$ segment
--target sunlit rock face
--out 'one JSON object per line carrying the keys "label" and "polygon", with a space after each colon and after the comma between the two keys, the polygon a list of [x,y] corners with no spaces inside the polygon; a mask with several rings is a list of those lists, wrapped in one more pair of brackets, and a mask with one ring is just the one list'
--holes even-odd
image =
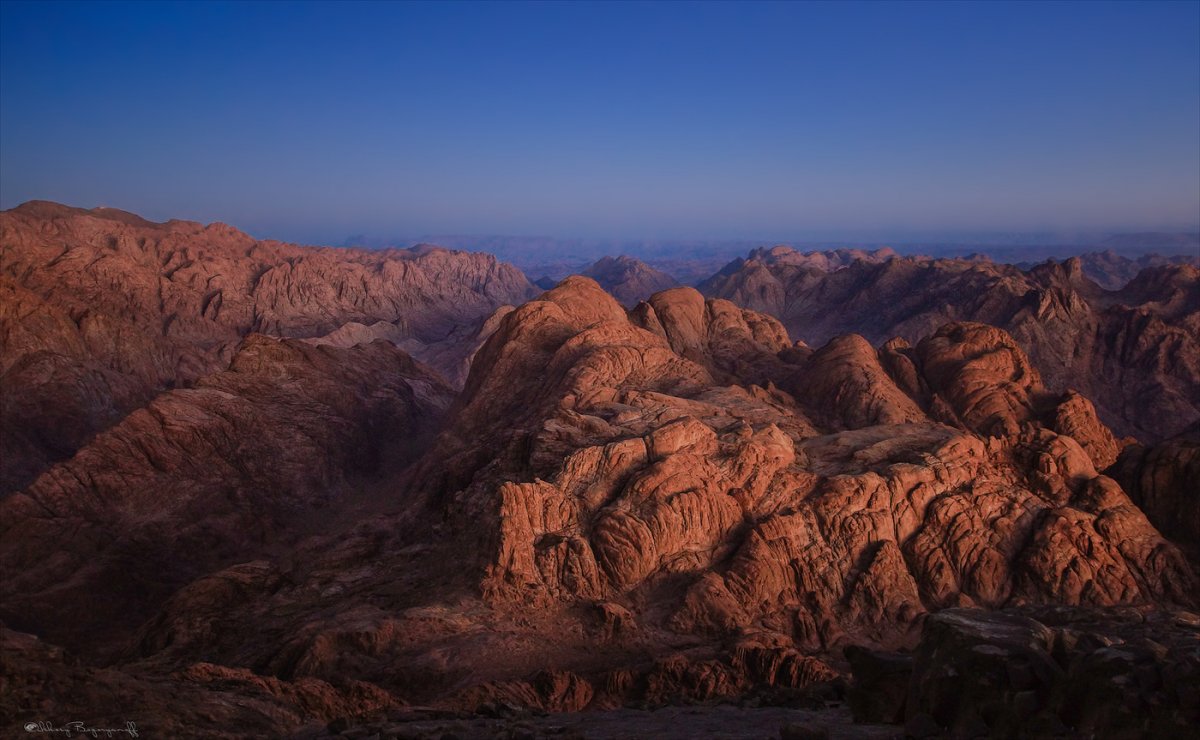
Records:
{"label": "sunlit rock face", "polygon": [[[840,337],[813,354],[792,353],[782,332],[753,329],[762,317],[723,318],[733,309],[683,288],[660,295],[625,316],[593,283],[574,278],[511,315],[480,353],[455,423],[429,455],[446,456],[462,475],[452,483],[451,511],[479,522],[487,511],[500,526],[480,543],[496,555],[483,563],[485,591],[492,600],[619,599],[665,581],[688,582],[669,621],[677,629],[725,632],[765,625],[813,647],[840,644],[846,632],[903,633],[924,611],[954,605],[1001,605],[1042,601],[1097,605],[1185,598],[1191,574],[1179,551],[1162,539],[1114,481],[1096,472],[1115,458],[1115,443],[1084,398],[1049,393],[1017,344],[1001,330],[979,324],[949,324],[911,349],[894,344],[877,351],[859,337]],[[521,402],[525,423],[496,411],[497,383],[517,376],[531,356],[546,369]],[[761,384],[725,384],[740,373],[752,374]]]}

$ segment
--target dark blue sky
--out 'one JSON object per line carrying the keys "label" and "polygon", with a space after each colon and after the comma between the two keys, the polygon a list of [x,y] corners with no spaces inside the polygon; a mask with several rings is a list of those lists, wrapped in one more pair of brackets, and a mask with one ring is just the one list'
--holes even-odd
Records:
{"label": "dark blue sky", "polygon": [[126,208],[155,219],[177,217],[230,222],[258,236],[335,243],[349,234],[496,233],[592,237],[709,238],[797,238],[978,231],[1195,229],[1200,221],[1200,3],[1066,4],[434,4],[4,4],[0,21],[0,207],[35,198]]}

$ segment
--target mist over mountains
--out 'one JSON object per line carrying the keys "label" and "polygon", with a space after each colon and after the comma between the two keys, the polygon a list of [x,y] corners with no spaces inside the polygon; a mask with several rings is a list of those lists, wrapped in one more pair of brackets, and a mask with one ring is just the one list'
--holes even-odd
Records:
{"label": "mist over mountains", "polygon": [[533,281],[544,276],[555,280],[583,270],[604,256],[627,255],[641,260],[650,266],[674,276],[683,284],[694,285],[720,269],[727,262],[765,245],[783,245],[802,251],[823,251],[839,249],[873,250],[888,247],[901,254],[946,257],[985,256],[994,261],[1027,266],[1049,259],[1061,259],[1092,252],[1111,252],[1120,257],[1135,259],[1157,254],[1167,257],[1194,257],[1200,254],[1200,233],[1146,232],[1138,233],[967,233],[959,235],[937,234],[928,239],[864,240],[760,240],[576,239],[541,236],[453,235],[428,235],[412,238],[383,238],[362,234],[352,235],[341,242],[341,246],[379,248],[429,243],[457,249],[487,252],[522,269]]}

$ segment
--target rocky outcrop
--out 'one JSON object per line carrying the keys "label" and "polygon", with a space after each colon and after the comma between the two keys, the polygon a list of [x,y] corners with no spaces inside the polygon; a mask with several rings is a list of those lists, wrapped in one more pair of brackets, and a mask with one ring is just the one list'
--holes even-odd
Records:
{"label": "rocky outcrop", "polygon": [[361,498],[370,478],[397,471],[420,451],[451,399],[451,391],[431,372],[386,342],[338,350],[252,334],[235,355],[229,370],[200,379],[193,388],[167,392],[91,441],[76,456],[44,473],[31,487],[0,501],[0,565],[5,573],[0,618],[15,626],[27,625],[62,644],[77,645],[105,631],[140,623],[176,588],[219,567],[294,541],[349,500]]}
{"label": "rocky outcrop", "polygon": [[226,368],[241,340],[252,332],[292,338],[323,337],[336,346],[383,338],[430,362],[446,375],[459,378],[479,324],[501,306],[520,303],[536,292],[519,271],[488,256],[424,246],[408,250],[317,249],[257,240],[226,225],[174,221],[158,224],[112,209],[83,210],[44,202],[32,202],[0,214],[0,411],[9,434],[0,436],[0,494],[25,486],[53,463],[70,457],[82,444],[164,390],[190,386],[205,375]]}
{"label": "rocky outcrop", "polygon": [[[880,354],[860,335],[848,335],[832,340],[811,356],[804,371],[794,379],[791,388],[793,393],[821,410],[823,419],[832,427],[855,429],[883,424],[902,424],[928,421],[915,399],[905,393],[881,363]],[[918,383],[914,376],[909,382]]]}
{"label": "rocky outcrop", "polygon": [[623,305],[631,306],[648,299],[654,294],[674,287],[679,284],[675,278],[634,258],[622,255],[617,257],[604,257],[587,268],[581,274],[594,280]]}
{"label": "rocky outcrop", "polygon": [[634,309],[630,317],[632,323],[663,338],[675,353],[703,366],[718,379],[765,385],[780,378],[781,364],[778,354],[791,347],[786,331],[779,322],[767,316],[742,309],[725,300],[705,301],[697,291],[689,288],[678,288],[658,293]]}
{"label": "rocky outcrop", "polygon": [[1194,563],[1200,563],[1200,425],[1195,425],[1182,434],[1151,447],[1136,445],[1127,448],[1109,473],[1129,492],[1131,498],[1163,533],[1177,543],[1192,556]]}
{"label": "rocky outcrop", "polygon": [[892,249],[886,248],[868,252],[856,249],[802,252],[783,245],[752,250],[746,258],[735,259],[717,273],[697,286],[703,294],[722,297],[753,310],[781,317],[790,301],[788,290],[791,282],[818,279],[821,274],[837,271],[857,263],[876,264],[899,256]]}
{"label": "rocky outcrop", "polygon": [[198,663],[167,675],[84,665],[73,655],[32,635],[0,627],[0,646],[6,659],[0,662],[0,706],[1,726],[12,736],[42,732],[70,736],[105,735],[139,737],[166,736],[177,738],[239,738],[277,734],[282,728],[295,728],[314,723],[320,726],[337,719],[395,707],[395,698],[362,681],[338,687],[313,678],[292,682],[258,676],[246,670]]}
{"label": "rocky outcrop", "polygon": [[735,261],[700,287],[703,293],[778,317],[792,336],[817,347],[838,336],[856,332],[875,344],[899,337],[914,344],[949,321],[982,322],[1005,330],[1029,358],[1052,392],[1078,391],[1095,403],[1100,417],[1121,436],[1132,435],[1149,444],[1174,435],[1200,419],[1200,269],[1186,261],[1149,265],[1122,289],[1108,292],[1087,277],[1081,259],[1044,263],[1027,269],[985,261],[880,255],[875,259],[858,258],[832,271],[824,253],[801,254],[782,246]]}
{"label": "rocky outcrop", "polygon": [[1045,607],[1018,613],[988,613],[966,610],[947,610],[929,618],[914,657],[905,710],[907,735],[914,737],[967,736],[1006,737],[1018,735],[1059,736],[1186,736],[1200,720],[1200,617],[1187,612],[1143,615],[1134,611],[1089,611]]}
{"label": "rocky outcrop", "polygon": [[[1142,691],[1124,714],[1093,706],[1069,717],[1054,698],[1029,704],[1044,652],[1059,661],[1039,627],[1002,625],[995,647],[988,628],[957,630],[963,609],[1020,610],[1050,632],[1053,609],[1144,614],[1147,640],[1165,614],[1194,605],[1197,581],[1183,551],[1164,538],[1109,471],[1120,446],[1084,394],[1049,387],[1011,333],[974,322],[949,322],[909,341],[839,336],[816,350],[791,341],[780,321],[685,287],[664,291],[627,310],[594,281],[577,275],[512,310],[498,310],[469,339],[478,345],[459,396],[388,341],[359,344],[382,328],[364,321],[305,341],[252,336],[233,354],[229,369],[157,397],[0,505],[0,564],[6,573],[0,617],[16,628],[70,646],[81,660],[108,666],[99,681],[159,681],[195,696],[245,696],[278,735],[318,720],[342,729],[402,706],[495,715],[733,699],[794,704],[841,696],[847,663],[883,687],[903,681],[906,660],[887,665],[886,652],[916,648],[911,675],[929,678],[928,693],[886,690],[875,703],[851,699],[857,710],[882,721],[908,720],[910,732],[1011,729],[997,711],[1088,730],[1160,727],[1155,690]],[[1179,695],[1161,706],[1182,707],[1192,678],[1187,662],[1163,659],[1137,636],[1130,672]],[[945,668],[956,661],[1006,689],[987,699],[973,683],[962,691],[981,711],[953,701]],[[1149,281],[1137,290],[1161,297],[1163,316],[1178,312],[1169,283]],[[1108,658],[1089,649],[1059,666],[1070,677]],[[1075,680],[1050,679],[1052,691],[1070,692]],[[88,694],[75,709],[111,697]]]}
{"label": "rocky outcrop", "polygon": [[[755,338],[760,352],[772,348],[795,393],[755,386],[743,390],[716,387],[715,372],[731,373],[707,337],[724,309],[682,289],[663,294],[632,313],[635,326],[592,283],[574,279],[510,315],[480,353],[454,426],[430,455],[463,475],[426,481],[431,489],[453,490],[452,516],[500,524],[482,541],[484,594],[493,604],[628,599],[666,579],[688,584],[668,624],[676,631],[734,633],[758,623],[814,649],[840,644],[851,631],[885,642],[903,637],[927,610],[968,603],[997,607],[1026,601],[1107,604],[1187,600],[1193,577],[1179,552],[1163,540],[1111,479],[1100,476],[1082,444],[1045,426],[1043,416],[1084,417],[1088,408],[1070,398],[1057,404],[1015,342],[1002,331],[980,325],[950,325],[919,344],[913,355],[921,377],[902,382],[929,390],[927,397],[906,396],[863,340],[841,339],[816,353],[790,356],[786,340],[769,333]],[[523,416],[503,412],[493,384],[521,375],[526,360],[545,370],[517,404]],[[462,440],[492,440],[467,453]],[[931,424],[922,405],[948,425]],[[1094,418],[1073,428],[1103,428]],[[820,424],[834,424],[835,434],[821,434]]]}

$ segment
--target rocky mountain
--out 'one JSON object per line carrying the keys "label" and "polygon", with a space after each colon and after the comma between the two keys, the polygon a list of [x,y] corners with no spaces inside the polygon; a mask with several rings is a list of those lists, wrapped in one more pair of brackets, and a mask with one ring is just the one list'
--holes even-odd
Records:
{"label": "rocky mountain", "polygon": [[1094,401],[1102,419],[1120,436],[1131,435],[1149,444],[1172,436],[1200,419],[1200,268],[1189,264],[1165,264],[1145,269],[1119,291],[1106,291],[1086,276],[1080,259],[1046,263],[1027,269],[980,260],[937,259],[881,255],[885,259],[858,259],[839,269],[830,269],[825,255],[799,255],[786,248],[776,248],[733,263],[699,287],[703,292],[779,318],[791,335],[817,347],[844,333],[859,333],[875,344],[899,337],[914,343],[948,321],[980,321],[1006,330],[1026,352],[1050,389],[1061,392],[1074,388]]}
{"label": "rocky mountain", "polygon": [[632,306],[656,293],[677,286],[678,282],[671,276],[653,268],[637,259],[626,256],[602,258],[583,271],[582,275],[593,279],[605,290],[623,305]]}
{"label": "rocky mountain", "polygon": [[1132,445],[1124,449],[1112,472],[1130,494],[1134,501],[1160,530],[1173,538],[1196,560],[1200,560],[1200,484],[1200,424],[1196,424],[1177,436],[1152,446]]}
{"label": "rocky mountain", "polygon": [[1134,279],[1144,268],[1172,265],[1189,265],[1200,268],[1200,246],[1196,246],[1192,254],[1161,255],[1154,253],[1131,256],[1121,255],[1110,249],[1102,252],[1089,252],[1079,256],[1084,275],[1101,287],[1110,291],[1118,291]]}
{"label": "rocky mountain", "polygon": [[0,501],[0,566],[7,575],[0,589],[3,621],[11,626],[31,625],[60,644],[74,646],[85,640],[103,645],[104,630],[135,626],[150,616],[148,609],[196,578],[292,544],[307,533],[325,527],[349,501],[365,511],[381,505],[369,488],[371,480],[398,471],[422,449],[422,439],[432,436],[454,393],[435,373],[383,341],[342,349],[253,334],[241,344],[227,370],[201,378],[189,388],[167,391],[90,441],[74,457],[50,469],[31,486]]}
{"label": "rocky mountain", "polygon": [[67,459],[98,431],[106,429],[165,389],[190,386],[201,377],[227,367],[241,341],[252,332],[291,338],[321,338],[338,346],[382,338],[431,363],[452,382],[461,382],[478,325],[502,306],[519,304],[537,292],[519,271],[488,256],[425,246],[404,250],[319,249],[257,240],[226,225],[175,221],[158,224],[115,209],[84,210],[45,202],[32,202],[0,214],[0,407],[7,432],[0,441],[0,494],[24,486],[55,461]]}
{"label": "rocky mountain", "polygon": [[[4,715],[25,723],[51,705],[114,721],[114,703],[159,733],[188,738],[267,734],[403,736],[489,715],[505,726],[465,731],[540,734],[520,713],[725,701],[822,706],[851,693],[855,714],[867,722],[907,722],[910,733],[1005,733],[1018,712],[1061,732],[1183,732],[1200,718],[1186,694],[1199,669],[1195,563],[1156,528],[1110,471],[1123,449],[1083,394],[1049,388],[1017,339],[999,327],[949,321],[908,342],[840,335],[817,350],[792,340],[778,319],[684,287],[661,292],[627,310],[589,278],[575,277],[488,322],[459,395],[387,341],[341,347],[257,336],[242,341],[228,368],[161,395],[0,504],[0,565],[17,579],[3,579]],[[1113,701],[1095,674],[1139,684],[1120,712],[1104,708]],[[1141,280],[1141,295],[1161,295],[1163,281]],[[1116,468],[1150,470],[1130,452]]]}

